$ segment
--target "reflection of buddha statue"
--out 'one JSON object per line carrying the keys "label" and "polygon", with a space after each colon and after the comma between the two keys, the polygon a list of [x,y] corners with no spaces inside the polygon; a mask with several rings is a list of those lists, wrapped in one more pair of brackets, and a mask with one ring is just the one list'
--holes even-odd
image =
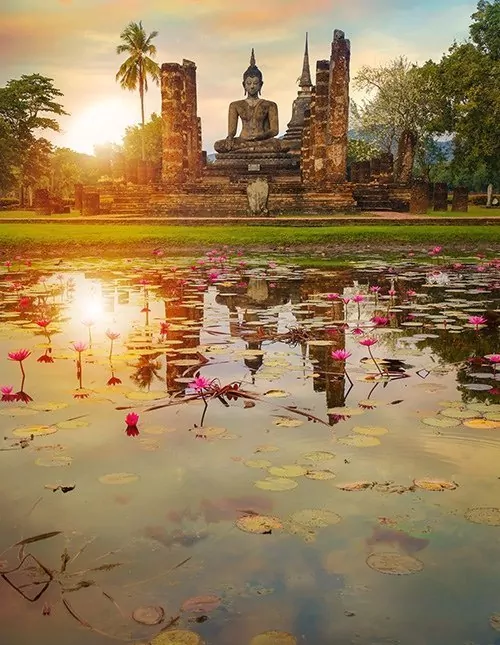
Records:
{"label": "reflection of buddha statue", "polygon": [[[230,103],[228,117],[228,136],[224,139],[215,142],[214,147],[218,153],[226,153],[239,150],[246,152],[285,152],[290,148],[276,137],[279,131],[278,116],[278,109],[276,103],[260,98],[259,96],[263,83],[262,74],[255,63],[253,48],[249,65],[243,76],[243,85],[247,98]],[[238,118],[242,120],[242,128],[240,134],[236,137]]]}

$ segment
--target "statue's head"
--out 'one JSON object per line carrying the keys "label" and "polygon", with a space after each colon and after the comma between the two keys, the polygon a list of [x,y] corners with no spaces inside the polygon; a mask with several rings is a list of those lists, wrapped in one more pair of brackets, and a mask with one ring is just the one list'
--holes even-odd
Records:
{"label": "statue's head", "polygon": [[243,73],[243,82],[242,84],[245,91],[245,95],[254,96],[259,95],[263,84],[263,80],[262,73],[256,65],[255,60],[254,50],[252,49],[249,68]]}

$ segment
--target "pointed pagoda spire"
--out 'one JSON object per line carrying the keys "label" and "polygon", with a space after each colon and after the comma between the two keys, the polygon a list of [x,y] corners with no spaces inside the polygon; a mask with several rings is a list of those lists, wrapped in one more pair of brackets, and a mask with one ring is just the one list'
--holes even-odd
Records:
{"label": "pointed pagoda spire", "polygon": [[250,63],[250,67],[256,66],[254,50],[254,48],[252,48],[251,52]]}
{"label": "pointed pagoda spire", "polygon": [[302,88],[306,88],[310,89],[312,87],[312,83],[311,79],[308,49],[308,33],[306,32],[305,50],[304,52],[303,67],[301,76],[299,80],[299,86]]}

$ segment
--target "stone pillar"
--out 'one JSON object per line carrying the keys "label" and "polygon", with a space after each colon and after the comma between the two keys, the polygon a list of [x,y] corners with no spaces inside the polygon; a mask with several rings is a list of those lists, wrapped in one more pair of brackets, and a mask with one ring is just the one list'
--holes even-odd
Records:
{"label": "stone pillar", "polygon": [[491,184],[490,183],[487,187],[487,197],[486,206],[487,208],[491,208],[492,204],[493,192],[493,185]]}
{"label": "stone pillar", "polygon": [[426,214],[429,206],[429,189],[428,182],[422,179],[416,179],[412,182],[410,197],[410,204],[409,211],[413,214]]}
{"label": "stone pillar", "polygon": [[451,210],[453,212],[468,212],[468,196],[469,192],[467,188],[462,186],[456,186],[453,191],[452,205]]}
{"label": "stone pillar", "polygon": [[394,179],[393,170],[393,163],[394,165],[393,156],[391,153],[384,153],[380,155],[380,160],[379,183],[393,183]]}
{"label": "stone pillar", "polygon": [[98,192],[88,192],[84,191],[82,198],[82,215],[98,215],[100,212],[100,196]]}
{"label": "stone pillar", "polygon": [[371,168],[370,161],[359,161],[358,164],[358,169],[359,177],[358,179],[359,183],[370,183],[371,177],[370,172]]}
{"label": "stone pillar", "polygon": [[314,100],[314,112],[310,115],[313,122],[312,129],[312,178],[314,183],[324,185],[327,170],[326,149],[327,126],[328,112],[328,96],[329,74],[330,63],[326,60],[321,60],[316,62],[316,86]]}
{"label": "stone pillar", "polygon": [[176,63],[164,63],[161,67],[161,87],[163,127],[162,174],[162,181],[171,188],[180,187],[184,180],[184,171],[183,162],[184,152],[183,129],[185,122],[183,111],[185,106],[183,101],[185,90],[183,67]]}
{"label": "stone pillar", "polygon": [[82,208],[82,200],[83,188],[83,184],[79,183],[74,184],[75,198],[75,209],[81,212]]}
{"label": "stone pillar", "polygon": [[46,215],[52,214],[52,210],[51,199],[48,189],[37,188],[34,192],[34,198],[33,203],[36,210],[40,213]]}
{"label": "stone pillar", "polygon": [[417,136],[412,130],[404,130],[402,133],[398,143],[398,154],[395,174],[396,179],[399,183],[408,184],[411,180],[417,142]]}
{"label": "stone pillar", "polygon": [[340,183],[346,181],[347,161],[347,141],[349,106],[349,81],[350,59],[350,41],[346,39],[343,30],[334,30],[329,69],[329,94],[326,155],[327,159],[327,177],[329,183]]}
{"label": "stone pillar", "polygon": [[305,110],[304,117],[304,122],[302,134],[300,160],[301,179],[302,183],[309,183],[311,180],[312,165],[311,146],[311,112],[313,99],[311,99],[311,105]]}
{"label": "stone pillar", "polygon": [[185,173],[185,178],[194,179],[199,175],[201,145],[200,141],[201,127],[197,114],[197,97],[196,74],[196,66],[194,62],[184,59],[182,65],[184,87],[183,98],[183,108],[182,110],[184,121],[183,133],[184,141],[183,165]]}
{"label": "stone pillar", "polygon": [[201,163],[202,167],[206,167],[208,162],[207,152],[206,150],[202,150],[201,153]]}
{"label": "stone pillar", "polygon": [[440,183],[434,183],[433,188],[433,193],[432,198],[434,211],[448,211],[448,188],[447,183]]}

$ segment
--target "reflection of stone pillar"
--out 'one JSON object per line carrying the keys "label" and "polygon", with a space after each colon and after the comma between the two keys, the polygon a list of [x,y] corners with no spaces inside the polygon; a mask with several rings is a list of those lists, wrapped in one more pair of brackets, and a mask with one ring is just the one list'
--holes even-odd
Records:
{"label": "reflection of stone pillar", "polygon": [[427,181],[420,179],[415,179],[411,187],[410,204],[410,213],[417,214],[426,214],[429,206],[429,187]]}
{"label": "reflection of stone pillar", "polygon": [[183,99],[184,91],[184,76],[182,66],[176,63],[164,63],[161,68],[161,85],[163,132],[162,179],[165,184],[174,187],[180,186],[184,181],[183,162],[183,129],[185,121],[183,113],[184,103]]}
{"label": "reflection of stone pillar", "polygon": [[324,183],[326,176],[326,145],[328,109],[328,90],[329,68],[329,61],[325,60],[321,60],[316,62],[316,88],[314,98],[314,110],[311,116],[313,122],[312,129],[312,173],[313,181],[318,184]]}
{"label": "reflection of stone pillar", "polygon": [[347,143],[349,98],[350,41],[345,38],[345,34],[340,30],[334,30],[329,70],[329,95],[326,156],[327,160],[327,178],[330,183],[340,183],[346,181],[347,161]]}
{"label": "reflection of stone pillar", "polygon": [[462,186],[456,186],[453,191],[453,195],[451,211],[454,212],[468,212],[468,196],[469,192],[467,188]]}
{"label": "reflection of stone pillar", "polygon": [[447,183],[441,183],[434,183],[433,188],[433,211],[447,211],[448,207],[448,188]]}

